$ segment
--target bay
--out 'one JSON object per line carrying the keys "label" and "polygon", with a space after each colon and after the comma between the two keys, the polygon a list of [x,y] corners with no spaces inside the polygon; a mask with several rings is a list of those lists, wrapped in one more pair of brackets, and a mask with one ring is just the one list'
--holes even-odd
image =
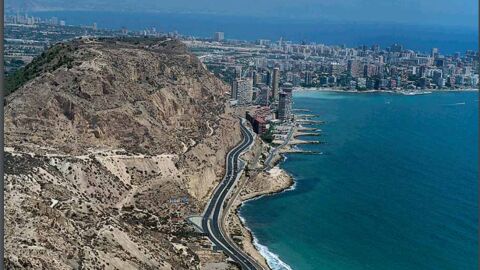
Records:
{"label": "bay", "polygon": [[478,230],[478,92],[442,92],[425,95],[408,96],[384,93],[371,93],[367,94],[301,91],[294,94],[294,108],[308,109],[327,123],[316,126],[322,130],[321,140],[327,144],[301,146],[305,149],[323,152],[323,155],[309,155],[289,154],[280,166],[293,176],[296,182],[295,189],[247,202],[239,210],[253,234],[273,269],[339,269],[343,270],[372,269],[478,269]]}

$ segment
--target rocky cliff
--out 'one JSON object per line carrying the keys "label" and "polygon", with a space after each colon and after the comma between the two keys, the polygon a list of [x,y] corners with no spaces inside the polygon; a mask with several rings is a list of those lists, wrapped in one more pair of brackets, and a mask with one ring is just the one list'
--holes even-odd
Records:
{"label": "rocky cliff", "polygon": [[225,260],[225,256],[210,251],[208,240],[194,231],[186,220],[187,216],[201,212],[206,201],[223,174],[224,159],[227,151],[240,140],[238,121],[226,105],[226,86],[206,70],[196,57],[189,53],[179,41],[165,39],[81,39],[54,46],[26,67],[18,78],[10,79],[14,92],[8,96],[5,107],[6,175],[5,234],[6,255],[5,262],[9,269],[194,269]]}

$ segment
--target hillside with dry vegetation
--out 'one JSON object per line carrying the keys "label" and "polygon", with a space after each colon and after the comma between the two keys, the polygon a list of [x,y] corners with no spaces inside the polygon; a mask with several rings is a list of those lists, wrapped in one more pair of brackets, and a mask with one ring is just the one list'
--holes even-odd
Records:
{"label": "hillside with dry vegetation", "polygon": [[[5,262],[8,269],[196,269],[227,260],[221,253],[212,252],[207,238],[195,232],[185,217],[201,212],[209,196],[223,174],[226,152],[240,140],[238,120],[226,104],[228,87],[205,69],[201,62],[178,41],[166,39],[79,39],[54,46],[18,73],[16,78],[9,78],[12,93],[7,98],[5,109],[6,174],[5,183]],[[223,268],[233,267],[224,263]]]}

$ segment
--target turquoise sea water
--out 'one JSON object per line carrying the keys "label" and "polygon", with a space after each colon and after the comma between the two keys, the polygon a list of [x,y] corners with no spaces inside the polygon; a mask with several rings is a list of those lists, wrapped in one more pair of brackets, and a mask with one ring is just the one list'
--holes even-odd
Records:
{"label": "turquoise sea water", "polygon": [[239,211],[274,269],[322,270],[397,269],[407,270],[478,269],[478,197],[478,92],[439,93],[413,96],[374,93],[357,94],[326,92],[297,92],[294,96],[294,107],[309,109],[327,123],[316,126],[322,130],[322,137],[305,138],[325,141],[327,144],[302,146],[307,149],[321,151],[324,155],[308,155],[290,154],[281,166],[294,176],[296,183],[293,190],[247,202]]}

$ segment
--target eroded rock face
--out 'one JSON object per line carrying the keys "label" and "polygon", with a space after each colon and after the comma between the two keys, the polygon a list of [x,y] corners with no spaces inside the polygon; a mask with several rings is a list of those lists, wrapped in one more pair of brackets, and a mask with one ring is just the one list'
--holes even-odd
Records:
{"label": "eroded rock face", "polygon": [[111,147],[124,148],[130,151],[148,153],[172,153],[181,152],[185,145],[200,141],[209,132],[207,122],[216,123],[218,118],[225,110],[225,96],[226,86],[204,69],[198,59],[186,51],[183,45],[174,40],[150,41],[136,43],[106,40],[99,41],[78,40],[73,42],[56,46],[62,48],[51,57],[53,62],[58,57],[70,59],[67,63],[52,70],[48,68],[8,97],[5,109],[6,144],[15,144],[22,143],[54,147],[66,153],[80,153],[91,147]]}
{"label": "eroded rock face", "polygon": [[56,46],[39,67],[29,67],[37,72],[34,77],[8,97],[5,112],[6,165],[5,224],[6,264],[9,269],[196,269],[205,263],[225,261],[225,256],[210,252],[208,240],[194,231],[185,219],[189,215],[201,213],[206,201],[223,174],[226,152],[240,140],[238,121],[226,106],[226,86],[208,72],[194,56],[187,52],[183,45],[174,40],[87,40],[83,39]]}

